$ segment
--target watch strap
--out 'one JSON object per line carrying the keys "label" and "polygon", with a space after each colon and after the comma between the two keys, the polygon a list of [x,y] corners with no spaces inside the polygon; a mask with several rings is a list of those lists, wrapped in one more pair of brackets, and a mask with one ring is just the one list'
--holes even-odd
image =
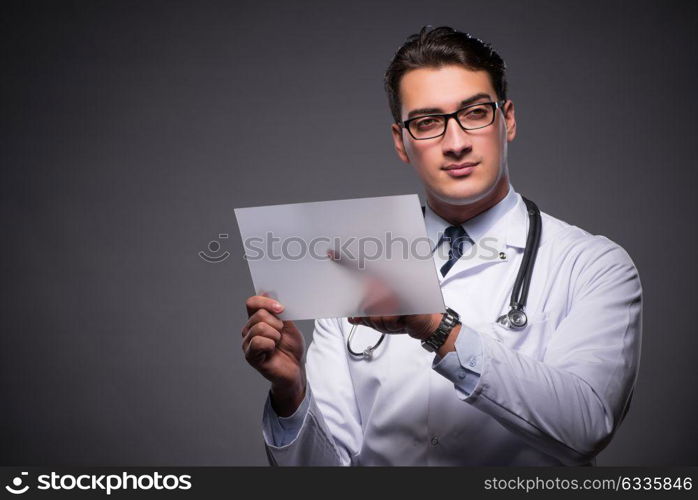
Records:
{"label": "watch strap", "polygon": [[461,325],[459,313],[448,307],[443,315],[440,323],[433,334],[420,342],[423,348],[430,352],[436,352],[446,341],[452,330],[460,323]]}

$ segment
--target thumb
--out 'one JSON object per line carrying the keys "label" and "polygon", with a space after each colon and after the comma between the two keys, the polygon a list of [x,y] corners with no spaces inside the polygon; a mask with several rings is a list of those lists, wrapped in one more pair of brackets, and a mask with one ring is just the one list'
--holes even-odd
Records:
{"label": "thumb", "polygon": [[302,335],[300,331],[292,320],[286,320],[282,322],[284,326],[283,328],[285,333],[289,334],[293,337],[303,336]]}

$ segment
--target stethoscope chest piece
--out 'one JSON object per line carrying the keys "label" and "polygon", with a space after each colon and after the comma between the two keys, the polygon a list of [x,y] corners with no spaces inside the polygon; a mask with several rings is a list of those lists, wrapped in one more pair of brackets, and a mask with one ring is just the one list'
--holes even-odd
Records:
{"label": "stethoscope chest piece", "polygon": [[516,329],[525,327],[527,323],[527,316],[524,311],[516,309],[511,309],[508,313],[501,316],[497,319],[497,323],[505,327],[510,328],[516,328]]}
{"label": "stethoscope chest piece", "polygon": [[512,309],[508,312],[507,317],[511,326],[517,328],[523,328],[527,323],[527,316],[524,311],[517,309]]}

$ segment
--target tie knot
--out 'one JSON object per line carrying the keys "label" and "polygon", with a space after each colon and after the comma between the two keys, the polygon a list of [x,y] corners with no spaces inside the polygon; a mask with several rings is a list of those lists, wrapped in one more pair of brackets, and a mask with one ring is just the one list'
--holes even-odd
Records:
{"label": "tie knot", "polygon": [[450,246],[455,258],[460,258],[463,254],[463,249],[465,241],[470,241],[470,237],[462,226],[458,225],[459,226],[450,226],[445,229],[444,234],[445,238],[449,240]]}
{"label": "tie knot", "polygon": [[458,225],[459,226],[450,226],[445,229],[444,233],[445,237],[449,238],[452,242],[453,240],[468,235],[462,226]]}
{"label": "tie knot", "polygon": [[464,243],[468,241],[473,244],[475,244],[462,226],[458,225],[459,226],[450,226],[445,229],[444,234],[444,239],[448,240],[450,245],[449,256],[449,260],[441,267],[441,272],[444,277],[459,258],[460,259],[463,254]]}

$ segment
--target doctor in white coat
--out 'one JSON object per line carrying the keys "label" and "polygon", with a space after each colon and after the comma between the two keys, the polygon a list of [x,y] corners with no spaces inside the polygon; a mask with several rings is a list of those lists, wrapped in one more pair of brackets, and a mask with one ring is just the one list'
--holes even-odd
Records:
{"label": "doctor in white coat", "polygon": [[[628,410],[639,366],[642,310],[642,291],[638,272],[627,252],[607,237],[593,235],[542,212],[541,236],[525,309],[529,322],[519,330],[496,321],[509,310],[509,299],[523,255],[530,222],[525,204],[508,179],[507,143],[516,137],[514,106],[506,97],[504,62],[487,43],[444,26],[411,36],[397,52],[386,73],[386,88],[393,115],[392,136],[398,157],[413,166],[424,185],[427,200],[425,220],[446,305],[460,315],[460,324],[447,324],[447,314],[319,319],[305,358],[304,338],[292,322],[277,318],[284,306],[267,297],[253,296],[246,301],[249,320],[242,329],[244,358],[272,383],[263,414],[263,435],[270,464],[288,465],[589,465],[610,441]],[[382,332],[389,333],[370,360],[350,355],[346,341],[353,325],[358,325],[351,345],[356,352],[376,343]],[[497,258],[486,258],[475,250],[488,242]],[[462,249],[443,234],[461,234]],[[424,349],[423,340],[435,341],[436,351]]]}

